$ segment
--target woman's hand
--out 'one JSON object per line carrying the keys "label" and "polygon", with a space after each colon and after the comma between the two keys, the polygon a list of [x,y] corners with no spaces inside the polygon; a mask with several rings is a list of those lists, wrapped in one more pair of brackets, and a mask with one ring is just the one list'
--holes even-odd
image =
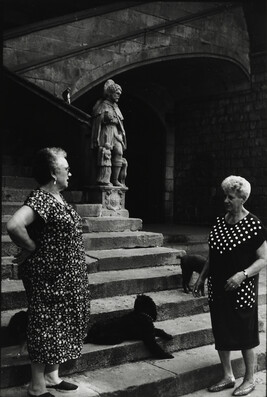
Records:
{"label": "woman's hand", "polygon": [[239,272],[237,273],[228,279],[225,285],[225,291],[229,291],[227,292],[233,291],[238,288],[240,284],[244,281],[245,277],[244,273],[243,272]]}
{"label": "woman's hand", "polygon": [[34,251],[30,251],[25,249],[21,249],[15,256],[14,254],[14,260],[13,258],[12,263],[15,263],[19,265],[21,264],[27,259],[31,256]]}
{"label": "woman's hand", "polygon": [[193,296],[196,297],[205,296],[204,290],[204,286],[205,280],[200,276],[199,276],[196,282],[193,287]]}

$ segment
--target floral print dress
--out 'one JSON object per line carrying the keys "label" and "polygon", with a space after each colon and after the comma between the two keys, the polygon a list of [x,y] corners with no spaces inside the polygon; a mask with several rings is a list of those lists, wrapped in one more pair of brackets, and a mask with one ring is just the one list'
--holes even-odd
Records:
{"label": "floral print dress", "polygon": [[33,254],[21,265],[20,272],[26,291],[28,302],[28,316],[27,341],[30,361],[49,364],[59,364],[71,359],[77,359],[80,355],[89,320],[90,306],[90,300],[81,225],[81,218],[71,205],[68,205],[64,199],[64,204],[60,203],[53,195],[41,189],[37,189],[32,192],[24,204],[30,207],[39,215],[37,221],[30,226],[28,232],[36,243],[37,247]]}
{"label": "floral print dress", "polygon": [[258,284],[259,274],[244,280],[238,288],[230,292],[225,292],[225,285],[228,279],[236,273],[244,270],[253,264],[256,259],[256,251],[263,243],[266,239],[266,230],[260,220],[254,215],[250,213],[248,215],[235,224],[228,224],[224,216],[218,217],[209,235],[209,250],[210,266],[208,282],[208,296],[210,308],[212,327],[215,340],[215,348],[218,350],[240,350],[253,348],[259,344],[258,325]]}

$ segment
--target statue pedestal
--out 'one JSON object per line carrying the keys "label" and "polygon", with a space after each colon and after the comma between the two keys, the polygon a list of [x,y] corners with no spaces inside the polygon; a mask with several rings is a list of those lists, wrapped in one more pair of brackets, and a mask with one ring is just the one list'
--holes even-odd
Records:
{"label": "statue pedestal", "polygon": [[128,188],[126,187],[109,186],[99,185],[89,186],[84,188],[85,202],[91,204],[102,204],[102,209],[101,216],[110,216],[129,217],[129,212],[125,208],[125,195]]}

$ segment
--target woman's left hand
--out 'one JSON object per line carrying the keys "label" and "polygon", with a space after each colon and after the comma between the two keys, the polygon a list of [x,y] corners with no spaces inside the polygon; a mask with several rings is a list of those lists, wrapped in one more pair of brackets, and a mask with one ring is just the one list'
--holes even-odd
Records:
{"label": "woman's left hand", "polygon": [[238,288],[240,284],[241,284],[245,277],[243,272],[239,272],[237,273],[228,279],[225,285],[225,291],[233,291]]}

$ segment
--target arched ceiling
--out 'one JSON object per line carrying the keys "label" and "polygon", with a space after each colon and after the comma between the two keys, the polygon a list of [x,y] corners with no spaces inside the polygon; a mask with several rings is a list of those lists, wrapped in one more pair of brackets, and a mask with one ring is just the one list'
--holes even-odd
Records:
{"label": "arched ceiling", "polygon": [[[225,92],[240,88],[240,83],[244,89],[250,83],[247,77],[240,67],[232,62],[213,58],[194,57],[167,61],[163,61],[135,68],[112,77],[116,82],[122,86],[123,92],[126,95],[130,93],[142,96],[145,90],[149,91],[147,97],[151,96],[151,91],[162,89],[167,92],[169,96],[176,100],[181,100],[194,97],[202,97],[206,95],[217,95],[221,92]],[[85,111],[90,113],[90,109],[93,105],[95,100],[102,96],[103,82],[73,101],[73,105]]]}
{"label": "arched ceiling", "polygon": [[[2,0],[2,6],[3,10],[2,23],[4,31],[43,21],[43,20],[58,17],[72,13],[78,12],[87,9],[96,9],[97,7],[114,6],[122,5],[125,6],[132,1],[120,1],[100,0],[40,0]],[[243,5],[244,10],[246,17],[251,44],[251,52],[259,52],[267,49],[267,4],[266,0],[245,0],[237,2]],[[234,3],[235,1],[220,0],[221,3]],[[144,3],[147,1],[139,1],[135,0],[136,3]]]}

